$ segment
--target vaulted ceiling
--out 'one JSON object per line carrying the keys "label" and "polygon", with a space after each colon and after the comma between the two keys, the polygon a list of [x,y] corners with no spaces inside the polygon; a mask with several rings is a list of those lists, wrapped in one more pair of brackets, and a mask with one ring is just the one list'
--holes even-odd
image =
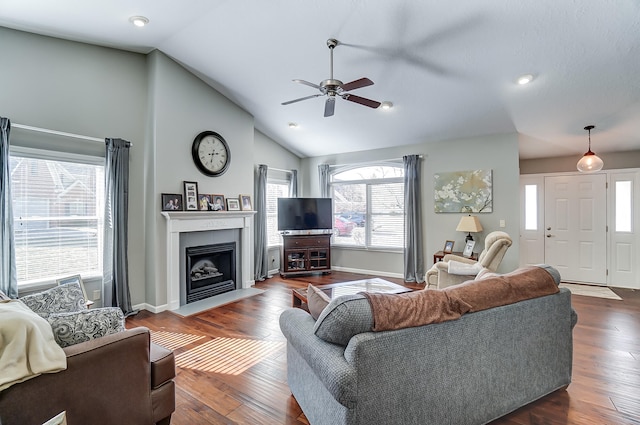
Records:
{"label": "vaulted ceiling", "polygon": [[[182,64],[254,116],[256,128],[303,157],[502,133],[521,133],[520,152],[522,159],[583,154],[587,146],[586,125],[593,124],[592,147],[597,153],[640,149],[640,2],[633,0],[550,0],[526,1],[498,0],[424,1],[340,0],[137,0],[0,0],[0,26],[142,53],[158,49]],[[349,91],[356,96],[394,104],[390,110],[374,109],[337,97],[334,116],[324,117],[325,95],[282,106],[282,102],[319,93],[318,89],[291,81],[298,78],[315,84],[330,78],[330,54],[326,42],[331,37],[341,42],[334,50],[334,78],[346,83],[366,76],[376,84]],[[150,23],[141,29],[132,25],[128,18],[137,15],[148,17]],[[524,74],[533,74],[533,82],[519,86],[515,79]]]}

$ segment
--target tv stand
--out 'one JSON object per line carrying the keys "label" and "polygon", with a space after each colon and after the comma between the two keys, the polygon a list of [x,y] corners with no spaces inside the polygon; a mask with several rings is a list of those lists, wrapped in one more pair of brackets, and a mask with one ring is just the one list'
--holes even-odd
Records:
{"label": "tv stand", "polygon": [[288,276],[295,275],[308,274],[314,272],[331,273],[331,250],[330,243],[331,233],[313,234],[308,235],[294,234],[283,234],[283,244],[281,248],[281,261],[280,274],[284,279]]}

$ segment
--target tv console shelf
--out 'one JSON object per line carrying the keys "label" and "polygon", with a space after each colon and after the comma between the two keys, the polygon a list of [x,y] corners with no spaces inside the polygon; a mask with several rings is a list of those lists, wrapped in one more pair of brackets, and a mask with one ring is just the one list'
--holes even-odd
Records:
{"label": "tv console shelf", "polygon": [[292,275],[307,274],[313,272],[331,273],[331,251],[330,242],[331,234],[313,234],[309,235],[289,234],[283,234],[283,244],[281,248],[281,260],[280,275],[285,278]]}

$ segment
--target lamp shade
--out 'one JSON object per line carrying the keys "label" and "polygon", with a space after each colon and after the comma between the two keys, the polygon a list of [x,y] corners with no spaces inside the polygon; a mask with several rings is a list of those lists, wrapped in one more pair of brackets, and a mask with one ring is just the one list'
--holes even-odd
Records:
{"label": "lamp shade", "polygon": [[577,170],[583,173],[588,173],[600,171],[603,167],[603,160],[590,150],[591,144],[590,133],[595,127],[594,125],[590,125],[583,128],[589,132],[589,146],[588,150],[577,163]]}
{"label": "lamp shade", "polygon": [[482,226],[477,217],[469,215],[470,216],[465,216],[461,217],[460,221],[455,231],[470,232],[479,232],[483,230]]}
{"label": "lamp shade", "polygon": [[603,167],[603,160],[596,155],[596,154],[589,150],[579,161],[577,164],[577,170],[584,173],[595,172],[600,171]]}

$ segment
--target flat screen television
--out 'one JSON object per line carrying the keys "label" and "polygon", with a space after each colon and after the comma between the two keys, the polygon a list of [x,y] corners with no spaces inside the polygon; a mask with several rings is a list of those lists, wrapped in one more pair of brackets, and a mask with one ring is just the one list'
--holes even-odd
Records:
{"label": "flat screen television", "polygon": [[278,198],[278,231],[307,230],[332,229],[333,225],[333,220],[331,198]]}

